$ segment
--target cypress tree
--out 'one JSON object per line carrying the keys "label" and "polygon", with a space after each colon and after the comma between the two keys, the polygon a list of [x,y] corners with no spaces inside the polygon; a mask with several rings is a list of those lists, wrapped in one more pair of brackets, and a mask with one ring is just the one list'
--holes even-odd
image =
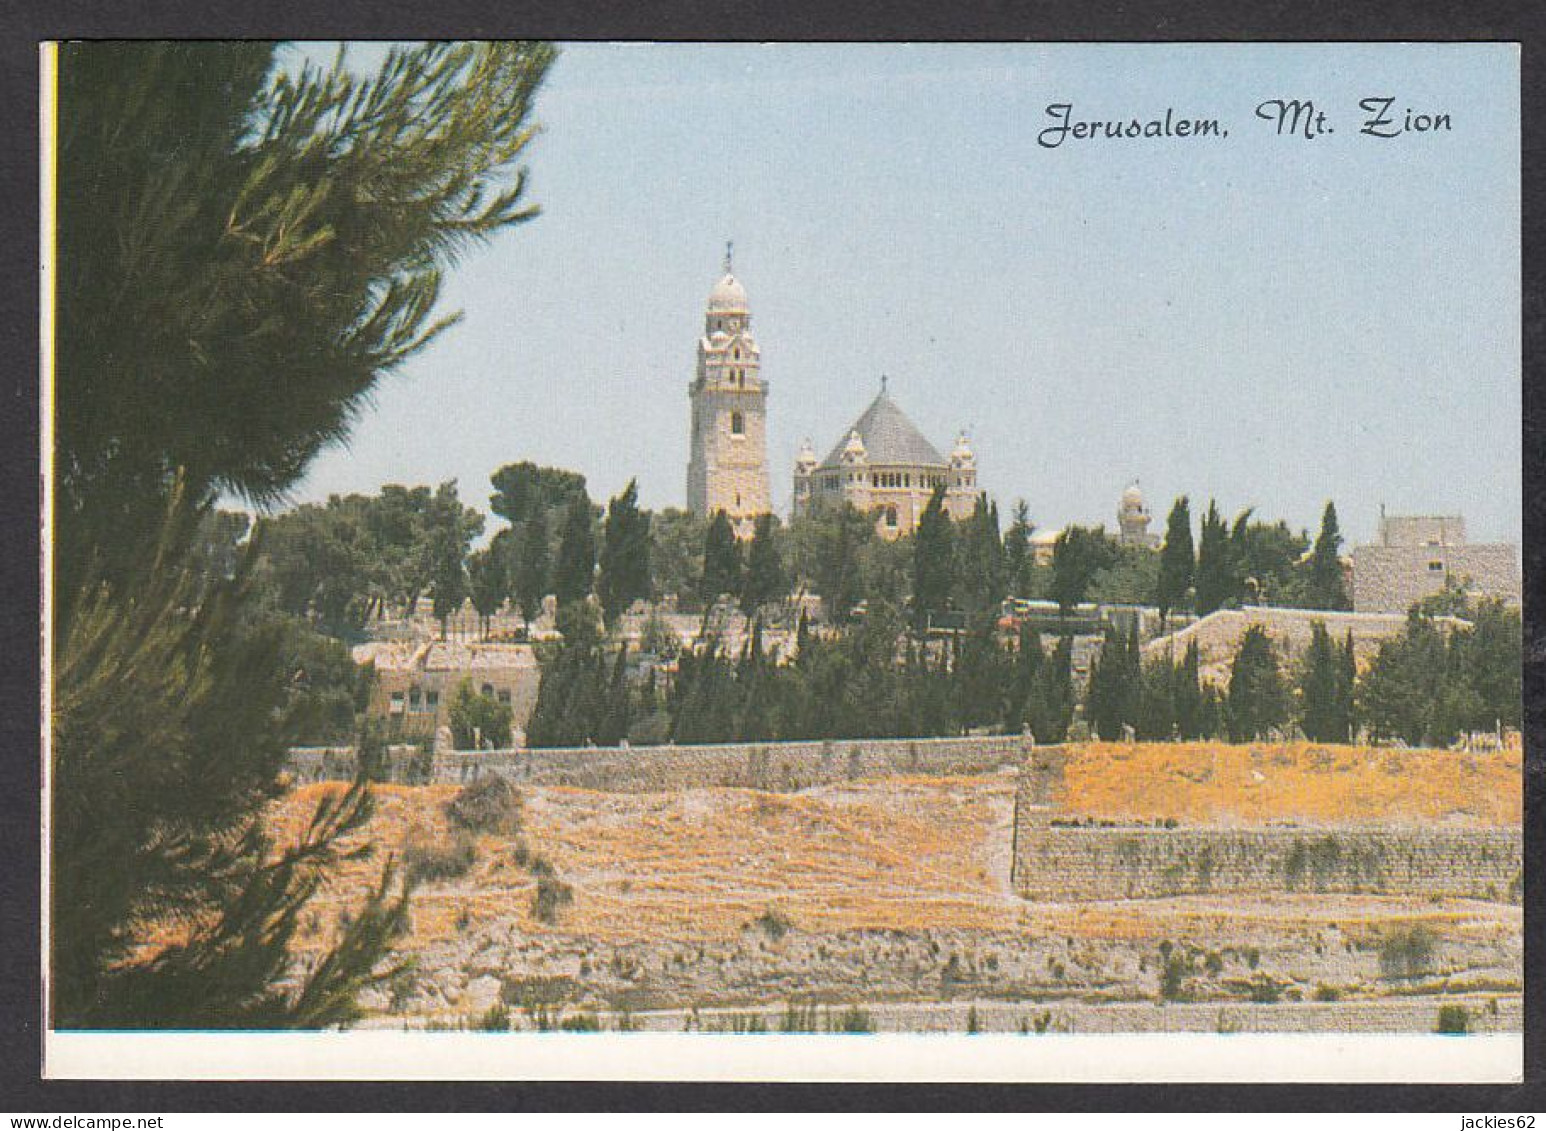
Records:
{"label": "cypress tree", "polygon": [[1196,613],[1204,616],[1224,606],[1234,591],[1232,558],[1227,524],[1222,518],[1214,501],[1210,500],[1209,508],[1202,521],[1197,564],[1195,573]]}
{"label": "cypress tree", "polygon": [[786,593],[788,587],[776,538],[777,520],[771,513],[757,516],[747,557],[746,568],[740,596],[742,610],[748,617],[753,616],[762,605]]}
{"label": "cypress tree", "polygon": [[1028,624],[1022,624],[1019,631],[1004,715],[1004,729],[1006,733],[1019,733],[1026,725],[1031,712],[1031,702],[1036,690],[1039,675],[1045,659],[1038,632]]}
{"label": "cypress tree", "polygon": [[559,607],[584,600],[592,593],[595,578],[596,558],[592,509],[588,496],[579,494],[573,496],[567,510],[557,559],[552,578],[553,588]]}
{"label": "cypress tree", "polygon": [[1311,640],[1303,658],[1299,683],[1300,703],[1300,724],[1308,739],[1318,742],[1347,742],[1351,723],[1346,714],[1343,681],[1343,662],[1340,648],[1332,642],[1323,622],[1317,621],[1312,624]]}
{"label": "cypress tree", "polygon": [[1203,690],[1200,685],[1198,642],[1194,639],[1189,641],[1181,662],[1175,667],[1172,695],[1177,732],[1182,740],[1195,740],[1209,736],[1204,715]]}
{"label": "cypress tree", "polygon": [[1029,595],[1029,572],[1033,562],[1030,544],[1030,537],[1033,530],[1026,502],[1022,499],[1016,501],[1013,512],[1012,522],[1005,532],[1003,542],[1006,586],[1010,596],[1025,597]]}
{"label": "cypress tree", "polygon": [[725,594],[739,593],[742,566],[740,551],[731,522],[725,511],[721,510],[715,513],[705,535],[703,570],[700,582],[700,594],[707,608]]}
{"label": "cypress tree", "polygon": [[1333,610],[1342,610],[1350,607],[1338,554],[1342,541],[1334,503],[1328,501],[1324,510],[1319,534],[1315,542],[1309,565],[1309,600],[1312,607]]}
{"label": "cypress tree", "polygon": [[1073,717],[1075,701],[1072,672],[1072,637],[1064,633],[1059,638],[1051,653],[1041,665],[1037,674],[1028,712],[1028,721],[1038,742],[1056,743],[1064,740]]}
{"label": "cypress tree", "polygon": [[1289,713],[1288,697],[1271,642],[1261,625],[1252,625],[1245,632],[1232,666],[1226,709],[1227,723],[1231,739],[1238,742],[1262,738],[1287,721]]}
{"label": "cypress tree", "polygon": [[920,518],[914,541],[913,596],[915,629],[920,632],[926,630],[931,616],[945,611],[948,606],[954,578],[954,559],[952,521],[944,506],[945,489],[942,485],[935,488]]}
{"label": "cypress tree", "polygon": [[1166,535],[1161,553],[1159,578],[1156,601],[1163,625],[1171,611],[1182,607],[1188,591],[1192,587],[1195,568],[1195,556],[1188,497],[1184,495],[1176,499],[1169,514]]}
{"label": "cypress tree", "polygon": [[1102,738],[1110,741],[1120,737],[1124,726],[1136,726],[1138,721],[1142,675],[1135,620],[1129,634],[1109,627],[1099,656],[1092,670],[1086,704],[1087,715]]}
{"label": "cypress tree", "polygon": [[1348,734],[1348,741],[1352,741],[1356,735],[1358,723],[1355,710],[1356,698],[1357,664],[1352,632],[1350,628],[1346,634],[1344,644],[1339,653],[1339,669],[1338,692],[1340,717],[1345,721]]}
{"label": "cypress tree", "polygon": [[608,625],[613,625],[635,600],[649,598],[651,582],[651,548],[650,515],[639,510],[636,480],[631,479],[622,493],[609,501],[604,528],[597,589]]}
{"label": "cypress tree", "polygon": [[1004,544],[1000,534],[997,507],[984,493],[978,496],[973,513],[962,525],[957,584],[960,594],[960,606],[970,614],[991,610],[996,612],[1006,593]]}
{"label": "cypress tree", "polygon": [[481,531],[483,519],[481,514],[471,508],[464,508],[459,500],[455,480],[440,485],[432,499],[428,513],[428,552],[430,564],[429,578],[435,618],[440,621],[442,638],[446,635],[448,618],[461,608],[469,593],[466,558],[471,539]]}

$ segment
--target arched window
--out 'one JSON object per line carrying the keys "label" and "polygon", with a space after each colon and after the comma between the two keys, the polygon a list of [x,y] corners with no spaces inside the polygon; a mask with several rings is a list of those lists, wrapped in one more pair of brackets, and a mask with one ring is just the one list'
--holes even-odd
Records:
{"label": "arched window", "polygon": [[731,413],[731,434],[737,436],[741,436],[745,434],[744,421],[744,417],[742,412],[736,411]]}
{"label": "arched window", "polygon": [[885,514],[885,520],[887,527],[895,529],[898,524],[898,514],[895,506],[887,506]]}

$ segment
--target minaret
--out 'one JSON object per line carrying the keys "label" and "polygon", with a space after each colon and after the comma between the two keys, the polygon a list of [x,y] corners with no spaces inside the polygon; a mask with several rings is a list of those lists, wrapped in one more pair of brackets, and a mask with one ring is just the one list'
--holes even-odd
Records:
{"label": "minaret", "polygon": [[760,373],[760,350],[749,328],[749,309],[745,289],[732,273],[732,245],[726,244],[723,276],[712,290],[707,303],[704,334],[699,340],[696,374],[689,388],[692,428],[687,481],[687,506],[693,513],[706,518],[721,510],[727,513],[739,538],[751,537],[756,516],[771,511],[765,428],[767,386]]}
{"label": "minaret", "polygon": [[1145,505],[1143,495],[1136,479],[1122,493],[1117,514],[1120,543],[1124,545],[1141,546],[1151,546],[1155,543],[1147,531],[1152,517]]}

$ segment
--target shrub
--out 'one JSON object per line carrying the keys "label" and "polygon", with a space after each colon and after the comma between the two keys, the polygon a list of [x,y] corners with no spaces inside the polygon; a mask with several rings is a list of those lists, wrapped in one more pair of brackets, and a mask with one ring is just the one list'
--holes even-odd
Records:
{"label": "shrub", "polygon": [[1437,1021],[1436,1032],[1443,1034],[1464,1034],[1469,1032],[1470,1018],[1469,1014],[1465,1007],[1457,1004],[1447,1004],[1440,1007]]}
{"label": "shrub", "polygon": [[496,1004],[475,1020],[472,1028],[479,1031],[506,1031],[510,1029],[511,1014],[507,1007],[502,1004]]}
{"label": "shrub", "polygon": [[522,807],[522,797],[505,779],[496,774],[488,774],[462,789],[446,806],[447,816],[455,826],[474,832],[491,832],[514,833],[519,830]]}
{"label": "shrub", "polygon": [[844,1012],[834,1017],[829,1014],[826,1020],[826,1027],[829,1032],[838,1033],[866,1033],[874,1031],[869,1013],[857,1006],[849,1006]]}
{"label": "shrub", "polygon": [[537,875],[537,886],[531,905],[532,914],[540,921],[550,925],[556,922],[560,909],[573,902],[573,892],[571,887],[558,879],[550,871]]}
{"label": "shrub", "polygon": [[780,941],[793,926],[792,921],[777,908],[769,907],[757,919],[753,920],[752,925],[760,929],[774,942]]}
{"label": "shrub", "polygon": [[968,1034],[975,1034],[980,1033],[980,1022],[975,1004],[972,1004],[969,1009],[966,1025],[966,1030]]}
{"label": "shrub", "polygon": [[562,1019],[557,1027],[562,1031],[573,1032],[596,1032],[601,1030],[600,1017],[594,1012],[578,1012]]}
{"label": "shrub", "polygon": [[1437,950],[1437,938],[1432,930],[1423,923],[1392,930],[1383,937],[1380,946],[1380,965],[1384,977],[1406,979],[1418,977],[1431,969]]}
{"label": "shrub", "polygon": [[1334,1002],[1340,1000],[1341,992],[1338,988],[1319,983],[1314,990],[1314,1000],[1320,1002]]}
{"label": "shrub", "polygon": [[1275,1004],[1283,997],[1284,986],[1272,979],[1264,973],[1259,972],[1252,980],[1247,989],[1248,995],[1251,1001],[1260,1004]]}
{"label": "shrub", "polygon": [[1174,947],[1167,940],[1161,943],[1160,952],[1161,961],[1160,992],[1161,999],[1166,1001],[1185,1000],[1185,979],[1193,973],[1193,963],[1190,953],[1183,947]]}
{"label": "shrub", "polygon": [[470,871],[477,858],[476,844],[471,837],[461,833],[448,844],[438,844],[421,841],[410,842],[404,851],[404,866],[410,883],[435,882],[462,877]]}

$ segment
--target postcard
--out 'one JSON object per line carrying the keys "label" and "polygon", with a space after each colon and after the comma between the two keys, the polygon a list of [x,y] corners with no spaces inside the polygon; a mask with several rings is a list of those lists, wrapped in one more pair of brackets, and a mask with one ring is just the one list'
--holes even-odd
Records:
{"label": "postcard", "polygon": [[1512,43],[1080,44],[304,43],[135,41],[45,45],[45,971],[47,1076],[189,1078],[1509,1081],[1523,1070],[1520,50]]}

